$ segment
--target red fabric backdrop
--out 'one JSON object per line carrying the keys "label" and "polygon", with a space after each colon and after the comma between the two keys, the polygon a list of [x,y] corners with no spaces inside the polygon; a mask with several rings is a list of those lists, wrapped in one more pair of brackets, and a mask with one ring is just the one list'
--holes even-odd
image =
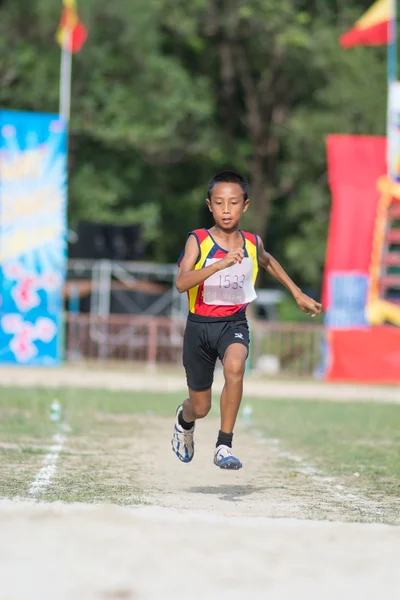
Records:
{"label": "red fabric backdrop", "polygon": [[373,327],[368,329],[328,330],[329,362],[326,374],[326,379],[332,381],[347,381],[373,383],[398,383],[400,379],[400,328],[389,327]]}
{"label": "red fabric backdrop", "polygon": [[[355,274],[368,280],[372,248],[372,242],[379,197],[377,181],[386,171],[386,138],[379,137],[335,135],[328,137],[327,146],[329,181],[332,194],[332,205],[326,259],[323,296],[324,307],[330,315],[335,312],[338,299],[329,288],[329,282],[340,277],[346,290],[350,285]],[[395,327],[351,327],[351,306],[340,307],[350,319],[348,327],[335,326],[335,319],[325,319],[332,324],[327,330],[327,366],[325,376],[327,380],[379,383],[391,383],[400,382],[400,329]],[[364,315],[362,305],[360,309]]]}
{"label": "red fabric backdrop", "polygon": [[329,308],[330,300],[328,285],[329,275],[334,272],[351,272],[368,273],[371,259],[372,241],[379,196],[377,181],[386,171],[386,138],[373,136],[332,135],[327,138],[327,150],[329,183],[332,195],[332,204],[327,247],[323,293],[323,308]]}

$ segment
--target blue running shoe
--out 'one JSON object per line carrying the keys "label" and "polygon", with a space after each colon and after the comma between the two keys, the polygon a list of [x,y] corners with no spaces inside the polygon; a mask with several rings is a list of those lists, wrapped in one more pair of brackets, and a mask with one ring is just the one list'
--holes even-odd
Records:
{"label": "blue running shoe", "polygon": [[225,445],[221,445],[216,448],[214,458],[214,464],[222,469],[231,470],[237,470],[242,468],[242,463],[238,458],[234,456],[231,448]]}
{"label": "blue running shoe", "polygon": [[183,409],[182,405],[177,407],[176,418],[172,440],[171,439],[172,448],[174,452],[182,462],[189,463],[193,459],[194,453],[194,435],[195,425],[189,430],[183,429],[179,423],[178,418]]}

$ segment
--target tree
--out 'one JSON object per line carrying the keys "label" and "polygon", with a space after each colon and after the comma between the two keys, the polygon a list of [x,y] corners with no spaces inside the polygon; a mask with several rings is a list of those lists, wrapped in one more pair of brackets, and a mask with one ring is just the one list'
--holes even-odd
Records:
{"label": "tree", "polygon": [[[233,166],[248,174],[251,184],[252,209],[246,214],[248,227],[265,237],[269,248],[291,267],[293,274],[303,282],[316,285],[321,278],[330,205],[326,179],[325,136],[329,133],[383,133],[385,117],[385,69],[382,49],[360,48],[346,52],[339,48],[338,37],[368,6],[368,0],[354,7],[354,11],[344,10],[342,3],[284,0],[279,3],[266,0],[247,2],[240,0],[209,0],[203,4],[202,10],[196,19],[197,28],[183,27],[176,2],[170,2],[170,36],[175,42],[172,53],[181,55],[189,70],[195,64],[196,72],[208,75],[213,91],[218,142],[214,163],[217,168]],[[206,43],[195,57],[187,48],[195,35]]]}
{"label": "tree", "polygon": [[[69,213],[72,226],[79,219],[143,223],[148,259],[174,261],[179,254],[187,231],[205,221],[204,201],[207,179],[222,168],[235,168],[249,177],[253,204],[245,226],[264,236],[267,246],[302,284],[317,285],[321,278],[329,209],[324,140],[327,133],[384,133],[385,112],[385,70],[383,49],[363,48],[345,51],[339,48],[337,38],[370,4],[369,0],[355,0],[350,8],[338,0],[228,0],[115,0],[111,5],[88,0],[78,6],[90,34],[82,51],[74,57],[72,113],[70,128],[70,190]],[[59,0],[39,0],[28,4],[23,0],[9,0],[0,5],[0,103],[3,108],[55,112],[58,106],[59,50],[54,38],[61,8]]]}

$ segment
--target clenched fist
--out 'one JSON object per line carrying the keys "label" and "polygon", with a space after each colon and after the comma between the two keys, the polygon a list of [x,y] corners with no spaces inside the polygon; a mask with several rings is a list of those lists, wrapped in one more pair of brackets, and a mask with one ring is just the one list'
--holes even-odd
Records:
{"label": "clenched fist", "polygon": [[222,259],[218,263],[219,269],[221,270],[229,267],[235,265],[233,264],[241,263],[244,257],[244,252],[243,248],[239,248],[234,250],[229,251],[227,255]]}

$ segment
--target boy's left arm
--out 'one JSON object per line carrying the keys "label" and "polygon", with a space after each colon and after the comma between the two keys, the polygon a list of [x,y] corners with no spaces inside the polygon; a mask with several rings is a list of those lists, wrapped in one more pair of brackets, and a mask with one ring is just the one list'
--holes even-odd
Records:
{"label": "boy's left arm", "polygon": [[293,282],[289,276],[277,261],[270,254],[265,251],[261,238],[257,235],[258,243],[258,259],[259,265],[263,267],[266,271],[286,287],[293,296],[297,304],[302,311],[314,317],[321,313],[322,305],[303,293],[299,287]]}

